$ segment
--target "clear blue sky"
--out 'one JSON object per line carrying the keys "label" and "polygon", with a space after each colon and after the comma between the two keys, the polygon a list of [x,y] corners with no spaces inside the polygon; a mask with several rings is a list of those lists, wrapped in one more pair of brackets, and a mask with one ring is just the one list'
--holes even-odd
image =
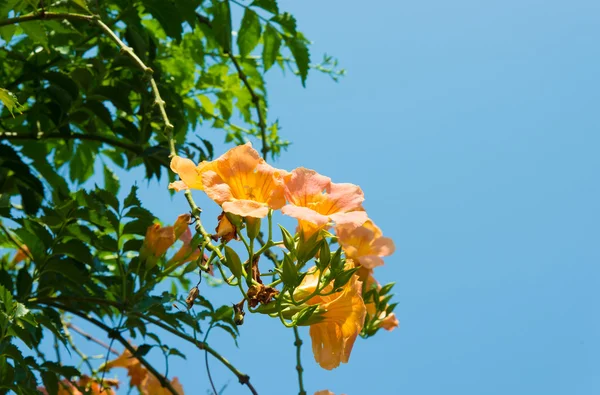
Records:
{"label": "clear blue sky", "polygon": [[[332,371],[321,370],[312,358],[307,330],[303,334],[307,345],[302,351],[308,393],[327,388],[338,394],[480,395],[497,394],[590,395],[600,393],[600,319],[599,310],[600,270],[600,44],[600,1],[550,1],[514,0],[494,1],[403,1],[353,2],[337,0],[280,1],[280,7],[297,15],[301,29],[314,41],[313,58],[317,61],[323,51],[337,56],[349,73],[338,85],[315,73],[309,76],[306,90],[291,75],[284,78],[275,69],[268,74],[271,109],[269,120],[279,119],[292,145],[275,165],[290,170],[299,165],[313,168],[339,182],[353,182],[365,189],[367,213],[397,244],[397,251],[376,274],[382,282],[396,281],[400,329],[357,342],[349,364]],[[247,315],[238,350],[226,335],[211,335],[211,342],[251,378],[261,395],[297,394],[293,333],[275,320]],[[187,361],[173,360],[169,373],[180,377],[188,395],[208,393],[202,353],[190,349]],[[146,192],[147,205],[167,223],[187,209],[183,196],[172,198],[154,182]],[[226,394],[246,394],[230,373],[214,362],[210,363],[217,386],[229,383]],[[237,299],[227,290],[203,289],[205,293],[227,303]],[[218,211],[197,193],[198,199],[207,209],[205,214],[209,227]],[[204,136],[219,140],[218,131],[199,129]],[[151,352],[151,359],[161,366],[162,357]]]}

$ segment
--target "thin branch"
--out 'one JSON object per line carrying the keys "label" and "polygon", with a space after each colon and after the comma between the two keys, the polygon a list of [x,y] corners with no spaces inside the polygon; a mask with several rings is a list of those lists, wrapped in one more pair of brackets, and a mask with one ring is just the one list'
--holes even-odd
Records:
{"label": "thin branch", "polygon": [[91,375],[94,375],[94,370],[92,365],[89,360],[89,357],[80,350],[76,345],[74,341],[68,328],[68,324],[61,320],[62,324],[64,333],[72,349],[79,355],[82,360],[88,367]]}
{"label": "thin branch", "polygon": [[264,160],[266,160],[269,149],[268,144],[266,137],[266,124],[261,110],[260,101],[260,96],[258,96],[249,82],[247,77],[236,58],[231,52],[226,52],[227,56],[228,55],[237,71],[239,77],[247,89],[249,93],[256,108],[258,118],[258,122],[261,133],[262,145],[261,151]]}
{"label": "thin branch", "polygon": [[205,350],[227,367],[229,370],[237,376],[240,383],[248,386],[253,395],[258,395],[258,393],[250,382],[250,377],[247,375],[241,372],[226,359],[205,342],[200,342],[190,336],[164,324],[162,322],[146,316],[135,314],[151,323],[156,325],[169,332],[195,345],[201,350]]}
{"label": "thin branch", "polygon": [[66,326],[75,332],[79,334],[88,340],[96,343],[103,347],[111,352],[116,355],[120,355],[118,351],[110,347],[109,345],[102,341],[96,338],[84,331],[80,328],[76,326],[71,323],[67,323]]}
{"label": "thin branch", "polygon": [[[247,77],[235,56],[230,51],[225,51],[225,55],[230,58],[237,72],[240,79],[243,83],[248,91],[255,106],[258,118],[258,122],[261,133],[262,145],[261,153],[265,161],[269,150],[268,143],[266,139],[266,124],[260,106],[260,96],[258,96],[249,82]],[[196,12],[196,16],[199,22],[211,27],[212,27],[212,23],[208,18]]]}
{"label": "thin branch", "polygon": [[162,387],[167,389],[174,395],[179,395],[177,391],[174,389],[169,380],[159,373],[146,359],[139,355],[135,355],[136,351],[134,347],[121,335],[121,333],[109,327],[102,322],[81,312],[62,305],[45,302],[48,305],[71,313],[78,316],[102,329],[107,333],[109,337],[118,341],[149,371],[158,379]]}
{"label": "thin branch", "polygon": [[[253,394],[257,395],[256,391],[249,380],[249,376],[241,372],[224,357],[211,347],[205,342],[201,342],[186,334],[181,332],[154,318],[146,316],[141,313],[126,311],[124,305],[117,302],[100,299],[86,298],[95,301],[100,304],[108,304],[114,307],[120,308],[126,314],[135,316],[159,327],[194,345],[201,350],[205,350],[227,367],[233,373],[237,376],[240,383],[247,385]],[[65,298],[60,299],[56,298],[46,298],[42,299],[35,299],[27,301],[30,303],[39,303],[51,306],[68,311],[81,317],[108,331],[112,332],[112,329],[101,322],[93,318],[73,310],[68,307],[61,304],[56,304],[55,301],[66,302]],[[71,326],[72,329],[91,340],[103,345],[103,344],[72,325]]]}
{"label": "thin branch", "polygon": [[301,347],[303,343],[299,335],[299,331],[295,325],[293,328],[295,339],[294,345],[296,346],[296,363],[297,361],[296,369],[298,373],[299,391],[299,395],[308,395],[304,388],[303,381],[303,368],[301,362]]}
{"label": "thin branch", "polygon": [[0,21],[0,27],[9,25],[37,20],[44,20],[65,19],[70,20],[93,21],[96,17],[89,15],[78,14],[72,13],[65,13],[45,12],[43,13],[29,14],[7,19]]}

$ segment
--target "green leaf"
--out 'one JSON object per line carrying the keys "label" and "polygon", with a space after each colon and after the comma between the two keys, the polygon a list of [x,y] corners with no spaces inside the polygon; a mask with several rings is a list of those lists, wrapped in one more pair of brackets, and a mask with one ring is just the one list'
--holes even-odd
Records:
{"label": "green leaf", "polygon": [[19,110],[21,106],[19,104],[17,99],[15,95],[6,89],[0,88],[0,100],[13,116],[14,118],[13,110],[16,110],[20,112]]}
{"label": "green leaf", "polygon": [[296,36],[297,32],[297,23],[295,17],[289,13],[285,12],[285,13],[274,16],[271,20],[277,23],[282,27],[284,31],[293,36]]}
{"label": "green leaf", "polygon": [[58,387],[59,383],[57,375],[55,373],[47,371],[43,371],[40,373],[43,383],[44,383],[44,387],[48,394],[49,395],[56,395],[58,392]]}
{"label": "green leaf", "polygon": [[296,62],[298,68],[298,72],[301,78],[302,84],[304,87],[308,73],[310,58],[309,51],[307,45],[306,40],[298,37],[291,38],[287,37],[284,37],[286,44],[290,50]]}
{"label": "green leaf", "polygon": [[75,239],[71,239],[66,242],[58,244],[53,250],[53,254],[58,255],[63,254],[71,257],[85,264],[92,265],[93,259],[89,248],[86,244],[79,240]]}
{"label": "green leaf", "polygon": [[212,7],[213,13],[212,27],[216,39],[224,52],[230,53],[232,46],[232,33],[231,12],[229,2],[228,0],[212,0],[213,8]]}
{"label": "green leaf", "polygon": [[279,225],[281,231],[284,244],[284,245],[289,252],[293,254],[296,252],[294,239],[287,229],[286,229],[281,225]]}
{"label": "green leaf", "polygon": [[74,3],[89,13],[90,11],[85,0],[70,0]]}
{"label": "green leaf", "polygon": [[72,181],[81,184],[88,180],[94,173],[94,164],[96,156],[96,150],[91,147],[88,143],[80,143],[77,147],[76,151],[69,164],[69,176]]}
{"label": "green leaf", "polygon": [[13,36],[16,31],[16,25],[13,24],[0,27],[0,36],[6,43],[10,42]]}
{"label": "green leaf", "polygon": [[28,297],[32,290],[32,278],[27,269],[24,267],[19,270],[17,277],[17,294],[20,299],[24,299],[24,298]]}
{"label": "green leaf", "polygon": [[48,39],[46,31],[40,21],[31,21],[27,22],[18,24],[23,30],[26,35],[36,44],[40,44],[47,48],[48,46]]}
{"label": "green leaf", "polygon": [[178,356],[184,359],[187,359],[185,355],[177,349],[175,348],[170,348],[169,351],[168,355],[171,355]]}
{"label": "green leaf", "polygon": [[330,248],[329,244],[325,241],[323,241],[321,245],[321,247],[319,257],[318,267],[320,271],[324,271],[327,267],[328,266],[331,259],[331,255]]}
{"label": "green leaf", "polygon": [[138,189],[137,185],[133,185],[128,196],[125,198],[124,203],[124,208],[127,208],[133,206],[141,206],[141,201],[138,199],[137,195],[137,191]]}
{"label": "green leaf", "polygon": [[319,306],[317,303],[316,305],[312,305],[305,308],[299,312],[295,314],[292,318],[293,322],[297,325],[302,325],[308,322],[308,321],[312,316]]}
{"label": "green leaf", "polygon": [[348,283],[351,278],[356,272],[359,268],[358,266],[357,268],[353,268],[351,269],[345,270],[338,274],[335,278],[334,285],[334,289],[337,289],[342,287]]}
{"label": "green leaf", "polygon": [[104,166],[104,181],[105,185],[104,188],[109,192],[116,196],[117,195],[120,188],[120,184],[118,176],[109,168],[106,166]]}
{"label": "green leaf", "polygon": [[172,1],[158,0],[143,0],[143,3],[146,8],[157,20],[168,36],[176,40],[180,41],[183,30],[182,24],[184,20],[185,15],[182,15]]}
{"label": "green leaf", "polygon": [[229,322],[227,321],[232,321],[233,314],[234,312],[232,307],[228,305],[223,305],[217,309],[214,313],[212,317],[214,322],[222,321]]}
{"label": "green leaf", "polygon": [[113,124],[112,116],[110,112],[102,102],[94,100],[87,100],[83,106],[88,109],[102,121],[103,123],[112,128]]}
{"label": "green leaf", "polygon": [[393,287],[395,284],[395,282],[394,282],[384,285],[379,292],[379,293],[381,296],[385,295],[390,292]]}
{"label": "green leaf", "polygon": [[319,232],[315,232],[308,240],[305,240],[303,233],[300,237],[297,249],[297,258],[299,263],[304,263],[314,258],[316,254],[319,250],[321,246],[321,243],[325,241],[319,238]]}
{"label": "green leaf", "polygon": [[278,31],[269,24],[267,24],[263,34],[263,46],[262,57],[264,70],[267,71],[274,63],[278,56],[281,44],[281,37]]}
{"label": "green leaf", "polygon": [[142,357],[146,355],[152,349],[153,345],[145,344],[143,344],[138,347],[133,355],[133,357]]}
{"label": "green leaf", "polygon": [[276,0],[255,0],[249,5],[261,8],[264,10],[276,15],[280,13],[279,12],[278,5]]}
{"label": "green leaf", "polygon": [[298,283],[298,272],[296,267],[290,255],[286,253],[284,256],[282,267],[282,271],[281,278],[283,282],[287,287],[292,288],[296,287]]}
{"label": "green leaf", "polygon": [[237,253],[229,246],[225,246],[225,255],[227,263],[227,266],[236,278],[240,278],[242,275],[242,266],[241,261]]}
{"label": "green leaf", "polygon": [[76,100],[79,95],[79,88],[76,82],[72,80],[70,76],[66,74],[59,72],[50,71],[43,74],[42,76],[47,80],[53,84],[58,86],[64,90],[70,95],[72,100]]}
{"label": "green leaf", "polygon": [[249,8],[246,8],[237,37],[237,42],[241,56],[246,57],[256,46],[260,40],[261,32],[261,25],[257,14]]}

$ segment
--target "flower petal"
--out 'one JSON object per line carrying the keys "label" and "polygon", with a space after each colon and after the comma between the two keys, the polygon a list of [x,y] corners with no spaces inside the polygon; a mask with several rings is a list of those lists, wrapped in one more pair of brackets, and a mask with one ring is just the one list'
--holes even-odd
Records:
{"label": "flower petal", "polygon": [[387,237],[380,237],[373,242],[372,247],[372,253],[381,256],[389,256],[393,254],[395,250],[395,245],[392,239]]}
{"label": "flower petal", "polygon": [[193,161],[189,159],[180,157],[178,156],[174,156],[171,161],[170,166],[171,170],[179,175],[181,179],[189,188],[202,190],[203,188],[201,180],[197,171],[197,168]]}
{"label": "flower petal", "polygon": [[268,215],[269,208],[264,204],[249,200],[235,200],[233,201],[227,201],[222,204],[222,209],[226,212],[244,217],[263,218]]}
{"label": "flower petal", "polygon": [[383,266],[384,265],[384,261],[381,257],[374,255],[365,255],[367,256],[362,256],[358,258],[359,263],[364,267],[368,269],[372,269],[379,266]]}
{"label": "flower petal", "polygon": [[230,186],[224,182],[222,178],[214,171],[207,171],[203,173],[202,178],[205,191],[210,198],[220,205],[227,201],[233,200],[234,198]]}
{"label": "flower petal", "polygon": [[285,193],[287,198],[290,203],[299,206],[307,206],[308,203],[313,201],[315,197],[323,194],[323,192],[329,192],[331,184],[331,178],[322,175],[313,170],[301,167],[295,169],[284,177]]}
{"label": "flower petal", "polygon": [[345,183],[336,184],[332,182],[327,201],[328,206],[326,208],[324,204],[322,214],[330,214],[342,212],[346,212],[358,210],[364,200],[364,194],[361,188],[353,184]]}
{"label": "flower petal", "polygon": [[190,189],[186,183],[182,181],[176,181],[169,183],[168,188],[169,189],[173,189],[177,192],[179,192],[183,190],[186,190]]}
{"label": "flower petal", "polygon": [[310,208],[297,206],[289,204],[282,208],[282,213],[300,220],[309,222],[318,226],[325,226],[329,221],[328,217],[318,213]]}
{"label": "flower petal", "polygon": [[345,225],[353,227],[358,227],[365,223],[368,219],[367,213],[363,211],[354,211],[350,212],[342,212],[329,215],[331,219],[335,221],[339,225]]}

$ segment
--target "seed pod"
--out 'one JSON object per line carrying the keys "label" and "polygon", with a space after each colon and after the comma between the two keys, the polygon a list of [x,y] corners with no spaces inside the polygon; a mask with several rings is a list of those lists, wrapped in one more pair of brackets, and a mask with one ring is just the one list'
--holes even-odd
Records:
{"label": "seed pod", "polygon": [[199,294],[199,290],[197,286],[195,286],[190,290],[188,295],[186,299],[186,302],[188,310],[193,306],[195,300]]}

